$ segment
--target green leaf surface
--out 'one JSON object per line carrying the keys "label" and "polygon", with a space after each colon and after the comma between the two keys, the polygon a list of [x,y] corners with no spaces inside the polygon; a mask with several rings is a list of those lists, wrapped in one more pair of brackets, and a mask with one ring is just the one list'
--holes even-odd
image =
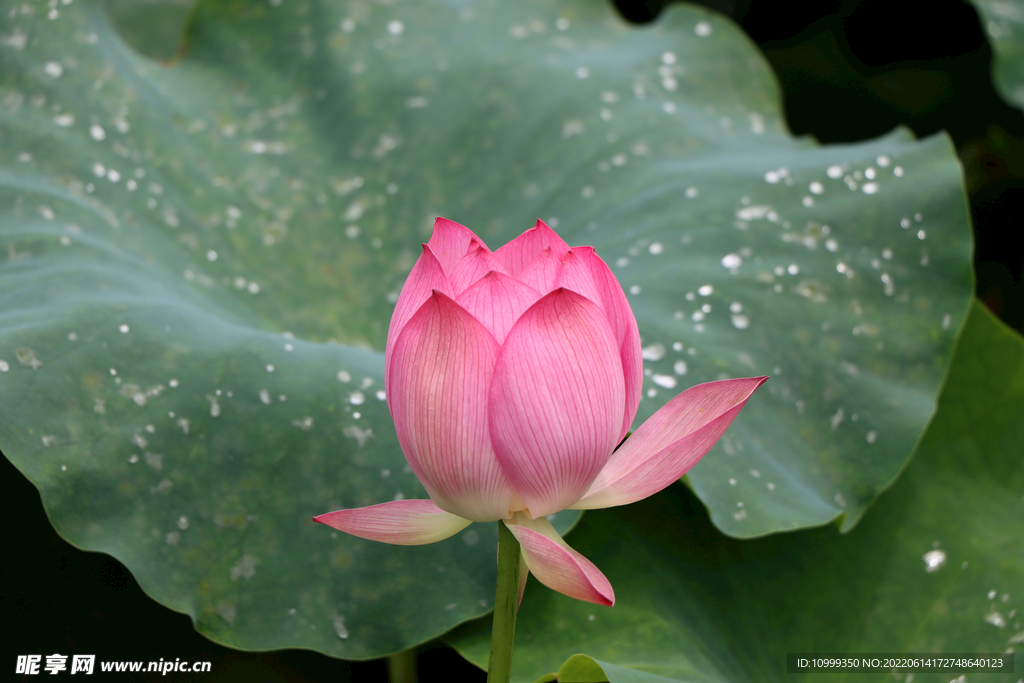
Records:
{"label": "green leaf surface", "polygon": [[[726,537],[714,528],[698,501],[680,486],[632,506],[587,514],[568,541],[606,573],[616,592],[616,606],[602,609],[529,585],[518,618],[513,680],[531,681],[544,671],[568,670],[576,677],[557,680],[596,681],[593,668],[599,665],[612,683],[640,680],[638,671],[677,681],[909,681],[907,674],[787,674],[786,652],[847,653],[1016,653],[1018,663],[1024,650],[1024,452],[1024,341],[977,304],[963,331],[938,410],[906,471],[848,535],[827,527],[744,541]],[[486,660],[487,642],[479,621],[446,636],[446,640],[479,666]],[[960,673],[915,673],[913,681],[948,682]],[[1014,674],[985,673],[984,681],[1007,683],[1020,679],[1018,668]]]}
{"label": "green leaf surface", "polygon": [[[945,137],[914,141],[904,130],[864,145],[824,147],[790,137],[782,127],[777,88],[764,60],[735,26],[700,9],[676,6],[651,28],[630,28],[602,2],[449,2],[377,5],[311,0],[202,2],[194,9],[182,57],[172,67],[141,57],[123,42],[99,2],[79,0],[66,6],[24,2],[0,19],[0,448],[38,487],[56,529],[79,547],[109,552],[124,562],[154,599],[191,615],[202,633],[237,648],[305,647],[348,658],[376,657],[423,641],[489,610],[495,569],[493,525],[475,525],[450,541],[421,548],[390,547],[350,538],[309,522],[313,514],[425,494],[401,456],[382,394],[382,351],[393,303],[436,214],[461,221],[495,248],[544,217],[571,244],[593,244],[621,279],[640,323],[648,374],[637,424],[687,385],[728,376],[773,375],[689,480],[723,532],[751,537],[841,519],[847,530],[899,472],[930,414],[970,293],[970,237],[958,163]],[[565,511],[554,522],[564,531],[578,516]]]}
{"label": "green leaf surface", "polygon": [[1005,100],[1019,108],[1024,110],[1024,3],[1020,0],[972,0],[979,13],[983,28],[992,46],[994,54],[993,65],[993,75],[996,88]]}

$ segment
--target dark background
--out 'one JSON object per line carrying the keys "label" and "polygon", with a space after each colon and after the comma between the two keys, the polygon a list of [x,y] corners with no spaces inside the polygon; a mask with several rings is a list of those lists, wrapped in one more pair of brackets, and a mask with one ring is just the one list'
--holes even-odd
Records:
{"label": "dark background", "polygon": [[[991,81],[992,54],[973,6],[956,0],[707,0],[701,3],[734,19],[758,45],[773,67],[782,86],[786,119],[793,135],[812,135],[823,144],[861,141],[882,135],[900,124],[909,127],[920,138],[944,129],[953,140],[964,168],[975,235],[976,295],[1011,327],[1024,333],[1024,230],[1019,212],[1024,205],[1024,114],[1001,100]],[[35,488],[5,458],[0,460],[7,496],[3,502],[7,521],[0,612],[9,629],[0,668],[4,676],[12,674],[17,654],[96,654],[98,659],[152,661],[164,658],[212,662],[211,674],[169,674],[176,680],[279,682],[288,681],[384,681],[387,675],[384,661],[346,662],[308,651],[240,652],[219,646],[194,632],[190,618],[160,606],[145,595],[127,569],[108,555],[77,550],[58,536],[49,523]],[[419,653],[420,680],[483,681],[486,676],[443,645],[427,645]],[[616,7],[627,20],[638,23],[651,22],[669,2],[665,0],[618,0]],[[117,681],[162,680],[159,675],[116,674]]]}

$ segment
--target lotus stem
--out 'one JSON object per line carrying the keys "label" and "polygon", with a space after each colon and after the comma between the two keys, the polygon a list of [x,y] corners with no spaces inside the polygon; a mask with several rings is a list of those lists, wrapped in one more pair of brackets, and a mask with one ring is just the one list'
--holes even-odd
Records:
{"label": "lotus stem", "polygon": [[511,674],[512,655],[515,631],[520,565],[520,546],[515,537],[503,522],[499,522],[498,569],[491,644],[487,683],[509,683]]}

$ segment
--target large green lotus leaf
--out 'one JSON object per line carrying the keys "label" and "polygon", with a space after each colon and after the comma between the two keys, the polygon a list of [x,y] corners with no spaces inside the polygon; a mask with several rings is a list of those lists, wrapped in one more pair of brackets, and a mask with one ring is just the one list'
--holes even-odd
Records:
{"label": "large green lotus leaf", "polygon": [[[907,674],[788,674],[786,652],[839,653],[1017,653],[1016,674],[983,674],[986,681],[1005,683],[1020,680],[1020,659],[1024,649],[1024,452],[1024,341],[979,305],[974,308],[962,334],[937,412],[906,471],[852,532],[842,535],[832,526],[739,542],[714,529],[699,501],[683,489],[672,489],[636,505],[587,514],[569,540],[605,572],[617,593],[614,608],[596,607],[529,585],[517,622],[514,681],[532,681],[545,671],[560,671],[558,681],[686,681],[739,683],[745,681],[909,681]],[[445,638],[473,662],[486,665],[489,624],[472,623]],[[946,683],[960,673],[915,674],[913,680]]]}
{"label": "large green lotus leaf", "polygon": [[[203,2],[194,9],[182,59],[171,67],[144,59],[124,44],[97,3],[20,3],[0,17],[0,370],[0,448],[39,488],[55,527],[74,544],[118,556],[157,600],[192,615],[202,632],[226,644],[251,648],[302,646],[345,657],[372,657],[420,642],[490,609],[495,526],[475,525],[448,542],[420,548],[391,547],[353,539],[309,522],[314,513],[425,494],[404,463],[382,395],[382,350],[393,303],[436,214],[460,220],[496,247],[543,217],[572,244],[594,244],[620,277],[640,321],[648,367],[641,420],[687,385],[724,376],[773,374],[718,447],[692,472],[691,483],[727,534],[751,536],[843,518],[847,529],[899,471],[930,414],[970,290],[968,221],[956,159],[944,137],[916,142],[904,131],[865,145],[822,148],[783,131],[777,89],[763,60],[734,26],[695,8],[675,7],[653,28],[631,29],[601,2],[449,2],[383,5],[305,0]],[[565,530],[577,515],[560,512],[555,524]]]}
{"label": "large green lotus leaf", "polygon": [[997,89],[1006,101],[1024,110],[1024,3],[1020,0],[972,0],[980,15],[981,21],[994,51],[993,70],[994,82]]}

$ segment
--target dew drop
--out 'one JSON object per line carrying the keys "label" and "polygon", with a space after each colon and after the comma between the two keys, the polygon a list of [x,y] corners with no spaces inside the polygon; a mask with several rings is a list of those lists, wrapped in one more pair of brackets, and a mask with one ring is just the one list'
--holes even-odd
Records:
{"label": "dew drop", "polygon": [[676,387],[677,383],[676,379],[670,375],[653,374],[651,378],[654,383],[662,387],[670,389]]}
{"label": "dew drop", "polygon": [[38,369],[43,364],[36,356],[33,350],[27,347],[22,347],[15,350],[15,355],[22,364],[30,367],[34,370]]}
{"label": "dew drop", "polygon": [[738,268],[742,263],[742,258],[737,254],[731,253],[724,256],[721,260],[721,265],[726,268],[731,269]]}
{"label": "dew drop", "polygon": [[642,348],[642,356],[644,360],[656,361],[662,359],[666,353],[666,348],[663,344],[655,343]]}
{"label": "dew drop", "polygon": [[923,555],[922,558],[926,566],[926,572],[931,573],[938,571],[945,563],[947,558],[946,554],[943,550],[933,549]]}
{"label": "dew drop", "polygon": [[705,284],[698,288],[697,292],[702,296],[708,296],[712,294],[714,290],[713,286],[709,284]]}
{"label": "dew drop", "polygon": [[709,36],[712,32],[712,27],[710,23],[706,21],[701,21],[696,24],[694,28],[695,34],[700,37],[705,37]]}
{"label": "dew drop", "polygon": [[1002,614],[993,610],[988,613],[984,618],[984,621],[998,628],[1003,628],[1008,624]]}

